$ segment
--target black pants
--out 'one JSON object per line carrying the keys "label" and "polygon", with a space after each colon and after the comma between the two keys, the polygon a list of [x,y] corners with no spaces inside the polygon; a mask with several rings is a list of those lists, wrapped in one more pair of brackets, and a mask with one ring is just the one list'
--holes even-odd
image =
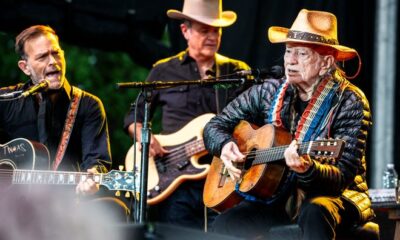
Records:
{"label": "black pants", "polygon": [[210,227],[217,213],[207,208],[207,219],[205,219],[203,199],[203,194],[204,180],[199,181],[187,181],[183,183],[165,200],[150,210],[152,212],[151,221],[157,221],[203,230],[206,222],[208,227]]}
{"label": "black pants", "polygon": [[[268,206],[258,203],[253,203],[245,201],[235,207],[218,216],[215,220],[213,226],[213,231],[224,234],[251,239],[264,239],[270,229],[275,226],[290,224],[291,220],[286,213],[283,205]],[[314,240],[334,239],[336,229],[346,229],[346,226],[351,227],[351,222],[355,221],[355,213],[349,208],[345,208],[341,198],[321,197],[306,199],[302,204],[297,221],[302,231],[303,239]]]}

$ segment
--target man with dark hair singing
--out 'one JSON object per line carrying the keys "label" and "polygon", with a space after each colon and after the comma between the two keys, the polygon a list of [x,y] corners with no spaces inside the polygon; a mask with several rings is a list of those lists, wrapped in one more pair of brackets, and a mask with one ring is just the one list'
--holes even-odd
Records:
{"label": "man with dark hair singing", "polygon": [[[95,173],[107,172],[111,166],[111,154],[106,114],[101,100],[95,96],[71,85],[66,78],[66,63],[63,51],[59,43],[58,37],[54,30],[48,26],[36,25],[23,30],[16,38],[15,49],[20,58],[17,66],[31,79],[27,82],[0,89],[0,95],[22,92],[24,93],[14,99],[6,99],[0,100],[0,130],[5,139],[1,139],[1,144],[17,138],[23,138],[44,144],[48,148],[50,163],[46,166],[36,166],[27,160],[26,165],[45,169],[49,167],[53,170],[72,171]],[[76,188],[76,193],[92,194],[98,191],[98,186],[90,177],[79,182]]]}

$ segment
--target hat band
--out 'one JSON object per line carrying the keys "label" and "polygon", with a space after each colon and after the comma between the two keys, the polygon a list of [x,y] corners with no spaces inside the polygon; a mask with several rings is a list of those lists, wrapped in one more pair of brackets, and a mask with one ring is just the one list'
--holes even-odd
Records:
{"label": "hat band", "polygon": [[316,42],[333,45],[339,45],[338,40],[334,39],[328,39],[320,35],[311,33],[293,30],[289,30],[287,34],[287,38],[299,40],[305,40],[311,42]]}

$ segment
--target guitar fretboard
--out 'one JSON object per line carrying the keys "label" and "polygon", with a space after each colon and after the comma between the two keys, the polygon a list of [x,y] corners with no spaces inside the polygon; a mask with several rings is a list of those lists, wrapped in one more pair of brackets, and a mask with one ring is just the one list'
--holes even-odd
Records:
{"label": "guitar fretboard", "polygon": [[[342,140],[337,139],[335,140],[318,140],[302,143],[298,145],[298,151],[299,155],[309,154],[324,163],[334,163],[334,160],[339,158],[343,149],[345,142]],[[252,157],[254,158],[252,165],[262,164],[284,159],[284,153],[288,145],[284,146],[279,146],[271,148],[260,150],[255,151]]]}
{"label": "guitar fretboard", "polygon": [[[266,163],[284,159],[284,152],[288,146],[289,145],[285,145],[283,146],[279,146],[271,148],[256,151],[256,155],[252,165],[264,164]],[[306,142],[308,143],[303,143],[299,145],[298,151],[300,155],[308,153],[310,146],[311,142]]]}
{"label": "guitar fretboard", "polygon": [[13,184],[40,184],[63,185],[75,185],[82,181],[83,181],[89,178],[93,179],[97,183],[101,184],[101,174],[94,174],[75,172],[66,172],[58,171],[60,172],[48,171],[40,171],[34,170],[36,171],[26,170],[15,170],[13,174],[12,181]]}
{"label": "guitar fretboard", "polygon": [[190,142],[186,144],[185,145],[185,151],[187,155],[188,156],[192,156],[197,154],[203,151],[205,151],[205,147],[204,144],[203,139],[199,139],[201,140],[195,140]]}

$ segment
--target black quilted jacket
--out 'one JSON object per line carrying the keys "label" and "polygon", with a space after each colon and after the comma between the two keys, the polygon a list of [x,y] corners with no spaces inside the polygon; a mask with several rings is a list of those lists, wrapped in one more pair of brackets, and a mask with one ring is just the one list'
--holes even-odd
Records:
{"label": "black quilted jacket", "polygon": [[[322,164],[315,160],[312,168],[302,174],[297,174],[297,186],[304,190],[306,194],[334,196],[341,196],[348,200],[356,206],[360,215],[360,221],[366,221],[374,216],[368,196],[368,189],[365,176],[366,172],[365,154],[367,135],[371,125],[371,117],[368,101],[361,90],[350,83],[343,92],[343,94],[337,93],[333,101],[333,105],[338,105],[327,128],[322,131],[319,136],[314,136],[322,139],[327,138],[344,139],[346,143],[342,157],[334,165]],[[275,93],[284,80],[272,79],[260,85],[256,85],[246,91],[226,106],[222,113],[213,118],[206,126],[204,132],[204,139],[207,150],[218,157],[224,144],[232,140],[231,134],[240,120],[245,120],[260,126],[267,124],[268,115]],[[289,111],[290,101],[295,93],[293,87],[289,87],[285,96],[281,117],[285,128],[290,130]]]}

